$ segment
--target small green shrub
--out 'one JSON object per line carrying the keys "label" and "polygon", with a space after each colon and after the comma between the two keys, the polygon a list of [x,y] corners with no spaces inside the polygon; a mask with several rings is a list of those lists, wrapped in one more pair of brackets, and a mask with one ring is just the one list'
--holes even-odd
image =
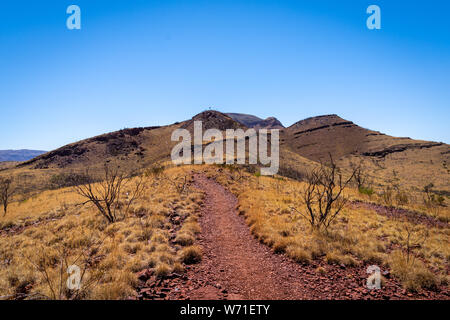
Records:
{"label": "small green shrub", "polygon": [[373,188],[369,187],[367,187],[361,186],[360,188],[359,186],[359,190],[358,188],[360,194],[364,194],[369,196],[370,198],[374,193],[374,192]]}

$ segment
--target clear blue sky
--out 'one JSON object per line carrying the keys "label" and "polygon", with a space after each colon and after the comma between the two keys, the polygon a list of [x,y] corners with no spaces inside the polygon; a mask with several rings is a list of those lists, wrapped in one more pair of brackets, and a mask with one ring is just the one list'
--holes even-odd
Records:
{"label": "clear blue sky", "polygon": [[[313,0],[309,1],[258,0],[250,1],[176,1],[166,0],[154,1],[38,0],[34,1],[2,0],[0,4],[0,149],[28,148],[50,150],[71,142],[126,127],[161,125],[187,119],[210,106],[225,112],[251,113],[262,117],[277,116],[286,126],[309,116],[335,113],[362,126],[389,134],[450,143],[450,46],[450,1]],[[82,29],[71,31],[66,28],[66,9],[72,3],[81,7]],[[366,27],[366,9],[372,3],[381,7],[382,29],[370,31]]]}

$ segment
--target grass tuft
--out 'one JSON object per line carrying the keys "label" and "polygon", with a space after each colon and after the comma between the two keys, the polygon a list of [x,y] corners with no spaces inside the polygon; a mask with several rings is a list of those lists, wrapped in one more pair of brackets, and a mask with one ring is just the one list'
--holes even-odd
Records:
{"label": "grass tuft", "polygon": [[185,248],[180,251],[180,257],[182,262],[186,264],[195,264],[200,262],[202,258],[202,252],[200,247],[196,246],[190,246]]}

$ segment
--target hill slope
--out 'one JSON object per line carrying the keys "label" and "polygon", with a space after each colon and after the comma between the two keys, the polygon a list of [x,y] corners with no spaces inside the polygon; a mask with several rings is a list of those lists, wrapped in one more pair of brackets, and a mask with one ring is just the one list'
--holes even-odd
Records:
{"label": "hill slope", "polygon": [[387,181],[395,178],[408,185],[421,188],[432,181],[438,189],[450,190],[449,180],[449,171],[446,166],[450,161],[450,146],[442,143],[394,137],[375,131],[363,128],[334,114],[309,118],[298,122],[283,131],[283,146],[300,155],[314,161],[326,161],[330,153],[341,166],[349,168],[352,163],[364,162],[365,167],[375,180],[379,179]]}

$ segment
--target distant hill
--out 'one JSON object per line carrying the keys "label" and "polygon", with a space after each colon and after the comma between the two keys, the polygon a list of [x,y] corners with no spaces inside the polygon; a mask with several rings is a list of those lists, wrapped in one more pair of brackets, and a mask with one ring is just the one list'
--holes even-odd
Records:
{"label": "distant hill", "polygon": [[249,128],[262,129],[262,128],[273,129],[280,129],[285,128],[280,121],[274,117],[270,117],[266,119],[262,119],[253,115],[237,113],[228,113],[226,114],[234,120],[244,125]]}
{"label": "distant hill", "polygon": [[0,162],[11,161],[25,161],[29,160],[46,152],[47,151],[37,150],[31,150],[24,149],[20,150],[0,150]]}
{"label": "distant hill", "polygon": [[353,155],[358,155],[380,159],[384,158],[393,153],[403,152],[409,150],[427,149],[435,147],[440,147],[441,151],[447,150],[449,145],[439,142],[433,142],[417,140],[413,140],[407,137],[394,137],[375,131],[363,128],[350,121],[343,119],[336,115],[328,115],[312,117],[298,122],[289,127],[284,130],[287,145],[296,152],[315,161],[326,160],[329,153],[338,158]]}
{"label": "distant hill", "polygon": [[304,119],[283,130],[282,139],[282,146],[301,156],[314,161],[327,161],[330,153],[342,168],[348,168],[357,163],[363,162],[366,171],[378,180],[391,181],[398,179],[405,185],[414,186],[418,188],[422,188],[429,183],[433,183],[439,190],[450,190],[449,176],[450,170],[446,167],[450,160],[450,150],[449,145],[439,142],[416,140],[406,137],[393,137],[380,132],[361,127],[350,121],[341,118],[334,114]]}

